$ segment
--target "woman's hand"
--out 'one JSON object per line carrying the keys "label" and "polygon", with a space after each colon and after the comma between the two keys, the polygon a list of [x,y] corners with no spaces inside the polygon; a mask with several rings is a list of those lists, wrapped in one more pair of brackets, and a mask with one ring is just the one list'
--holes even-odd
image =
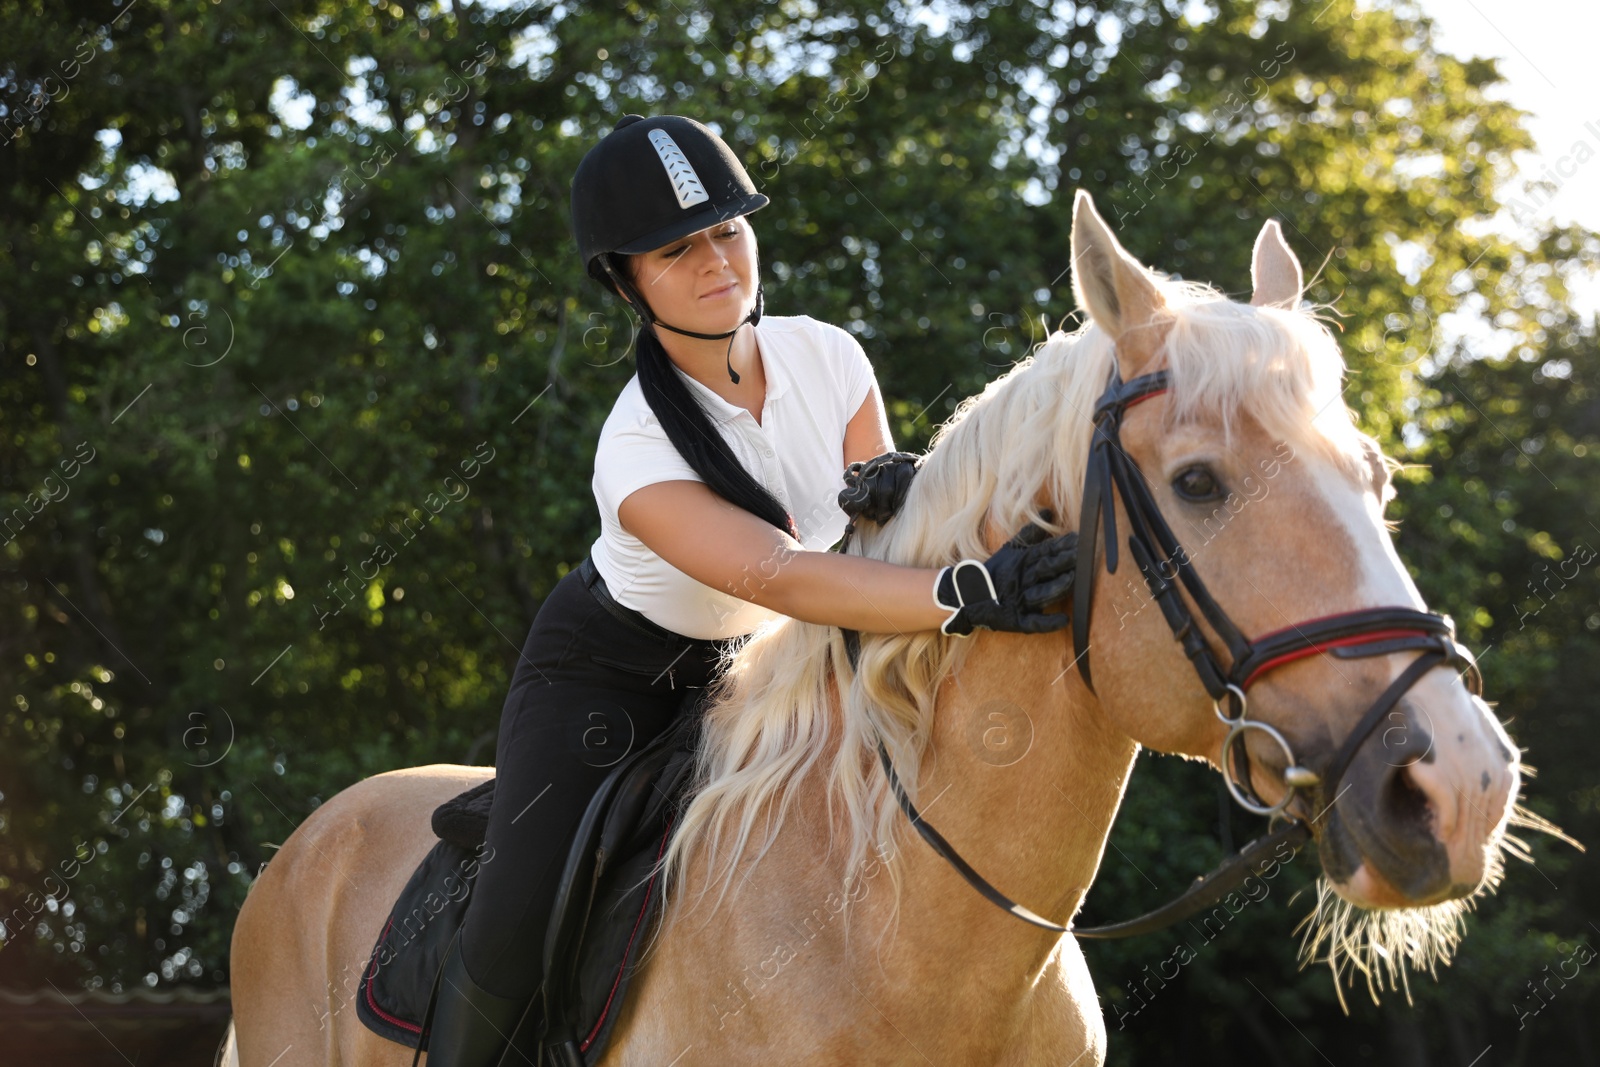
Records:
{"label": "woman's hand", "polygon": [[1075,532],[1053,538],[1036,524],[1031,524],[984,562],[967,559],[941,571],[935,583],[934,602],[951,612],[941,627],[943,634],[969,636],[976,627],[1020,633],[1040,633],[1063,629],[1071,623],[1068,614],[1044,612],[1040,609],[1069,595],[1075,582],[1077,538]]}

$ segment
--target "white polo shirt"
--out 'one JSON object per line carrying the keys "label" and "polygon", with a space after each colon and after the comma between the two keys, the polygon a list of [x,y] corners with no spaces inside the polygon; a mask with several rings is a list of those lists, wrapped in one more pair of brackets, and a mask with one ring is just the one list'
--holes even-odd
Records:
{"label": "white polo shirt", "polygon": [[[836,501],[843,484],[845,429],[876,381],[873,369],[859,343],[847,331],[805,316],[763,316],[754,329],[767,380],[761,421],[674,367],[746,470],[770,490],[791,514],[806,549],[826,550],[841,538],[847,520]],[[618,507],[630,494],[647,485],[674,480],[702,481],[671,443],[649,405],[635,376],[625,385],[600,433],[592,484],[601,519],[601,534],[591,548],[591,557],[613,598],[665,628],[691,638],[718,639],[748,634],[776,613],[702,584],[660,558],[619,524]],[[749,588],[758,588],[763,574],[751,574]]]}

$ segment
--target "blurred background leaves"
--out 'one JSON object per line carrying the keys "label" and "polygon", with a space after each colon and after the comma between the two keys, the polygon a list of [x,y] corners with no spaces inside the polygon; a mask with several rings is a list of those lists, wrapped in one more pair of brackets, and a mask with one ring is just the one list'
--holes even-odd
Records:
{"label": "blurred background leaves", "polygon": [[[1538,772],[1527,803],[1591,843],[1600,817],[1594,766],[1600,583],[1580,558],[1597,544],[1597,333],[1569,309],[1568,281],[1600,259],[1596,235],[1569,228],[1510,238],[1486,224],[1525,133],[1522,114],[1497,99],[1494,63],[1442,55],[1414,5],[1323,0],[943,3],[454,4],[140,0],[134,5],[0,0],[0,515],[0,903],[6,926],[0,985],[118,988],[225,984],[231,921],[254,873],[310,809],[353,780],[401,765],[486,761],[516,654],[540,600],[598,533],[589,484],[598,428],[630,371],[628,316],[584,279],[566,225],[567,184],[581,154],[625,112],[692,114],[721,131],[773,204],[755,216],[770,314],[807,314],[851,329],[877,365],[899,447],[919,449],[948,412],[1074,314],[1066,270],[1070,191],[1089,188],[1129,249],[1155,267],[1244,293],[1251,242],[1265,219],[1279,218],[1339,327],[1351,375],[1347,401],[1407,467],[1392,517],[1420,587],[1484,660],[1491,696]],[[1296,862],[1168,983],[1141,985],[1175,949],[1172,937],[1088,946],[1117,1062],[1467,1063],[1492,1044],[1496,1063],[1596,1063],[1592,967],[1535,1002],[1529,987],[1591,937],[1596,871],[1569,849],[1536,839],[1537,869],[1513,862],[1501,893],[1479,909],[1457,964],[1376,1008],[1357,990],[1345,1018],[1324,970],[1296,971],[1291,930],[1307,908],[1312,863]],[[1085,915],[1098,922],[1153,906],[1259,829],[1218,802],[1216,777],[1196,766],[1144,756]]]}

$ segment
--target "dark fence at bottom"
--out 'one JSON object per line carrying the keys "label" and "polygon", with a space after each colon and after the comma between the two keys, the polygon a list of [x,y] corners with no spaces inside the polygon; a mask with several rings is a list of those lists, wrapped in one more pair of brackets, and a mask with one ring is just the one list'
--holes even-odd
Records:
{"label": "dark fence at bottom", "polygon": [[217,1047],[226,1031],[231,1009],[228,989],[129,992],[125,993],[0,990],[0,1064],[63,1067],[126,1067],[131,1064],[167,1067],[212,1067]]}

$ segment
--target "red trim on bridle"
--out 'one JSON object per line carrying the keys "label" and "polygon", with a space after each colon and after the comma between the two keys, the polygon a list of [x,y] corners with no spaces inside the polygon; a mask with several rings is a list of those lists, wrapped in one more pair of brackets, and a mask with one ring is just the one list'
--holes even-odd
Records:
{"label": "red trim on bridle", "polygon": [[[1250,673],[1241,683],[1241,687],[1247,689],[1262,674],[1278,666],[1327,651],[1334,648],[1359,646],[1374,643],[1396,637],[1427,637],[1426,631],[1394,629],[1374,632],[1317,643],[1309,647],[1277,656],[1265,662]],[[1275,634],[1287,633],[1300,627],[1292,626],[1271,632]],[[1331,619],[1341,616],[1327,616]]]}
{"label": "red trim on bridle", "polygon": [[1165,394],[1171,390],[1166,388],[1160,388],[1136,397],[1127,403],[1124,407],[1124,411],[1153,397]]}

